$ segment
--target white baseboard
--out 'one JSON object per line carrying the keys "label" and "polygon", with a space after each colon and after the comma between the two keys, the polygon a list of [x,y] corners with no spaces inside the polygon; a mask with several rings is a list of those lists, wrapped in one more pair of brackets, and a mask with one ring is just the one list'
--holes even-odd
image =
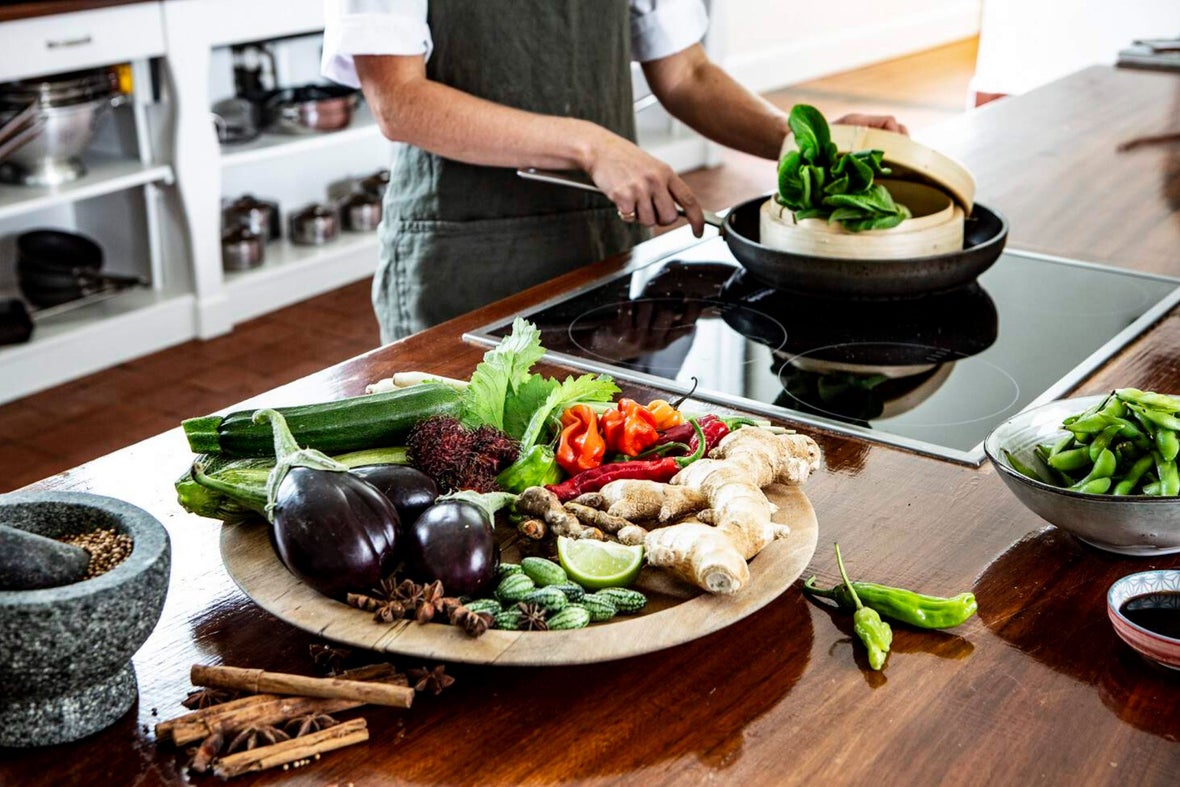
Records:
{"label": "white baseboard", "polygon": [[765,92],[938,46],[973,36],[979,33],[979,8],[956,3],[940,12],[917,14],[870,26],[852,27],[838,34],[725,57],[722,62],[729,74],[755,92]]}

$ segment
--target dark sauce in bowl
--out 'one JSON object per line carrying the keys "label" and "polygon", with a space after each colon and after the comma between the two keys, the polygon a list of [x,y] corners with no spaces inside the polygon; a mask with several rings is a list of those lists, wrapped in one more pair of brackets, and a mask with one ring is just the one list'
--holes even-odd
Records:
{"label": "dark sauce in bowl", "polygon": [[1180,640],[1180,592],[1172,591],[1164,591],[1137,596],[1130,599],[1119,608],[1120,613],[1134,624],[1157,635]]}

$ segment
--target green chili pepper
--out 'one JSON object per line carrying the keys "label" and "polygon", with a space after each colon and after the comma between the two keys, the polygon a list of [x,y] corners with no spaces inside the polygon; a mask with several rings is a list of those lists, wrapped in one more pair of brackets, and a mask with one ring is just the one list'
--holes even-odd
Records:
{"label": "green chili pepper", "polygon": [[532,486],[542,486],[558,483],[562,477],[562,472],[557,464],[554,450],[546,444],[538,444],[529,449],[507,468],[501,472],[496,481],[503,490],[518,493]]}
{"label": "green chili pepper", "polygon": [[[916,627],[927,629],[941,629],[959,626],[977,612],[977,603],[973,593],[965,592],[951,598],[930,596],[903,589],[867,582],[852,582],[852,587],[864,605],[871,607],[884,617]],[[814,575],[804,583],[804,590],[816,596],[834,600],[843,609],[855,611],[856,607],[849,590],[841,583],[827,590],[817,587]]]}
{"label": "green chili pepper", "polygon": [[1114,488],[1113,494],[1118,495],[1127,495],[1132,493],[1135,487],[1143,476],[1155,463],[1154,456],[1147,454],[1137,459],[1130,469]]}
{"label": "green chili pepper", "polygon": [[1115,390],[1115,395],[1124,402],[1135,403],[1149,408],[1171,412],[1180,411],[1180,398],[1161,393],[1147,392],[1132,388],[1124,388]]}
{"label": "green chili pepper", "polygon": [[874,609],[862,604],[846,573],[838,544],[835,544],[836,559],[841,576],[856,608],[853,617],[855,633],[867,648],[870,667],[875,670],[882,670],[892,641],[892,630]]}

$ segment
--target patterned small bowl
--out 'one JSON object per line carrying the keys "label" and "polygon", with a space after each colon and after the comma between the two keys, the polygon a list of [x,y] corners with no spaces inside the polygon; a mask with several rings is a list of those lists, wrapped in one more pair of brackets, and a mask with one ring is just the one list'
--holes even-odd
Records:
{"label": "patterned small bowl", "polygon": [[1174,606],[1180,616],[1180,570],[1153,570],[1128,575],[1116,581],[1107,592],[1107,611],[1116,633],[1121,639],[1145,657],[1165,667],[1180,671],[1180,639],[1169,637],[1134,623],[1122,611],[1123,606],[1133,599],[1159,594],[1170,594],[1168,601],[1154,607]]}

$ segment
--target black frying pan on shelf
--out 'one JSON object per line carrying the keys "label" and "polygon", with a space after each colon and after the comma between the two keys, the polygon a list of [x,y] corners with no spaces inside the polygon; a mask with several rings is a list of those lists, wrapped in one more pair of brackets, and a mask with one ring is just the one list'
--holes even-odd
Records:
{"label": "black frying pan on shelf", "polygon": [[[895,298],[949,290],[975,280],[1000,257],[1007,239],[1008,223],[1001,214],[976,202],[970,216],[965,221],[963,250],[936,255],[902,259],[843,259],[800,254],[773,249],[760,244],[760,208],[770,195],[763,195],[734,206],[723,216],[705,211],[705,221],[719,230],[733,256],[755,277],[771,287],[807,293],[866,299]],[[592,191],[601,191],[580,173],[530,169],[517,170],[519,176],[526,179]]]}

